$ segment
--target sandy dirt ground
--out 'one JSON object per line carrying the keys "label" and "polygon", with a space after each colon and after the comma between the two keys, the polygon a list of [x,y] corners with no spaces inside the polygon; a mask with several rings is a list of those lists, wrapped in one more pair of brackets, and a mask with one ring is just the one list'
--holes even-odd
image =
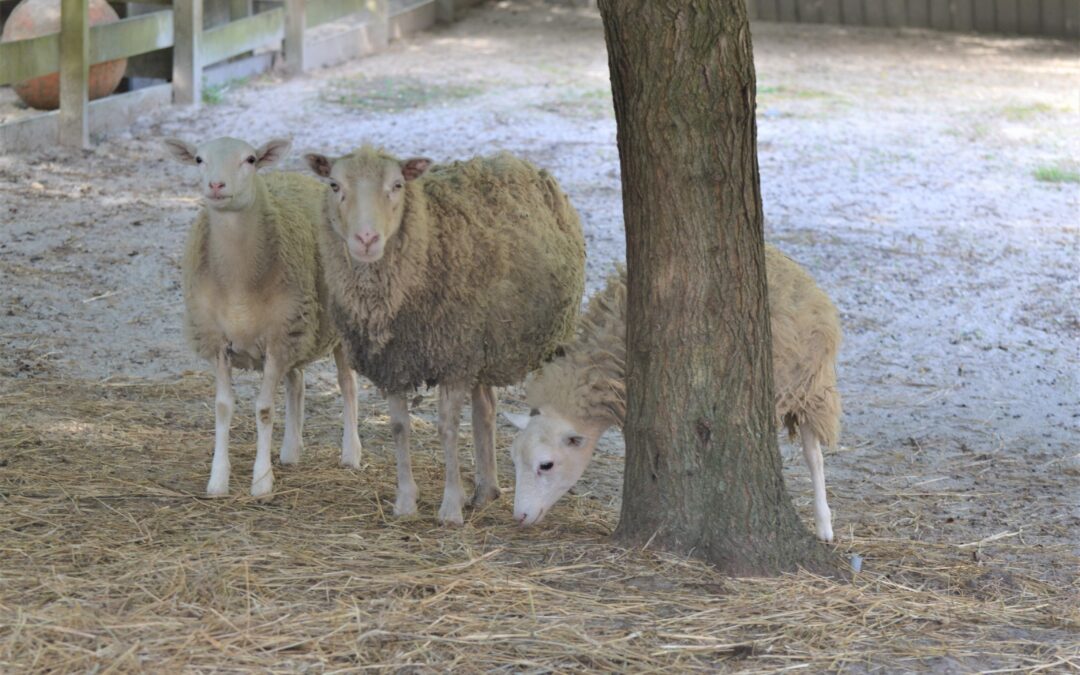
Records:
{"label": "sandy dirt ground", "polygon": [[[983,554],[1008,557],[1010,543],[1080,550],[1080,186],[1070,179],[1080,167],[1080,61],[1075,43],[902,31],[755,24],[762,187],[769,239],[810,270],[841,310],[845,333],[839,376],[846,407],[842,445],[825,456],[838,537],[868,528],[927,542],[975,543],[990,537]],[[303,151],[342,153],[368,140],[402,155],[424,154],[441,161],[507,149],[553,171],[582,215],[588,242],[590,292],[624,254],[618,157],[601,25],[596,11],[534,2],[500,2],[469,12],[462,22],[398,42],[382,54],[291,81],[269,76],[211,91],[199,109],[174,108],[148,115],[126,132],[97,140],[90,151],[49,150],[0,158],[0,378],[60,377],[73,379],[146,378],[165,381],[203,365],[191,356],[182,339],[179,259],[187,227],[197,209],[193,172],[166,159],[158,139],[171,135],[193,140],[231,134],[257,143],[278,135],[296,139],[288,168],[300,170]],[[623,440],[612,431],[576,493],[617,508]],[[798,452],[784,448],[790,487],[803,513],[808,513],[810,486]],[[893,500],[894,522],[866,522],[860,506],[867,501]],[[308,385],[325,392],[335,388],[331,367],[324,363],[308,372]],[[237,424],[249,425],[252,375],[245,375]],[[1047,577],[1075,575],[1067,562],[1047,559]]]}

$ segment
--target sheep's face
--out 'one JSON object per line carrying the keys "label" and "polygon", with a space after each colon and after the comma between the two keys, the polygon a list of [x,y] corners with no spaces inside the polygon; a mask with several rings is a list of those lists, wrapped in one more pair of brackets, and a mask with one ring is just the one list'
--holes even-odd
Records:
{"label": "sheep's face", "polygon": [[415,158],[399,161],[366,149],[335,160],[316,154],[308,154],[305,158],[315,173],[328,179],[330,190],[328,197],[329,219],[333,228],[345,243],[350,256],[358,263],[375,263],[383,257],[387,244],[400,228],[404,211],[407,183],[420,177],[432,163],[428,158]]}
{"label": "sheep's face", "polygon": [[196,145],[172,138],[164,139],[165,146],[177,161],[196,166],[199,172],[199,188],[207,207],[219,211],[241,211],[250,207],[256,199],[255,175],[258,169],[276,164],[287,154],[292,141],[284,139],[275,139],[258,148],[236,138],[222,137]]}
{"label": "sheep's face", "polygon": [[579,479],[590,461],[598,439],[603,431],[571,420],[546,407],[534,411],[530,417],[507,416],[521,431],[512,444],[511,453],[515,466],[516,478],[514,502],[514,517],[520,525],[527,526],[539,522],[551,508]]}

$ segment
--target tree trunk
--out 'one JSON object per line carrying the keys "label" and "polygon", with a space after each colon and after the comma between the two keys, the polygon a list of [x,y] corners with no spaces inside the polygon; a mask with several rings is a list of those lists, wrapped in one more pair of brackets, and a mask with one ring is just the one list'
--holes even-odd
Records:
{"label": "tree trunk", "polygon": [[766,291],[760,185],[756,152],[755,79],[745,3],[710,0],[599,0],[607,43],[618,130],[628,261],[628,291],[626,467],[621,517],[616,536],[628,544],[644,544],[698,556],[735,575],[770,575],[803,567],[819,571],[833,570],[831,555],[800,522],[784,486],[774,412],[770,329]]}

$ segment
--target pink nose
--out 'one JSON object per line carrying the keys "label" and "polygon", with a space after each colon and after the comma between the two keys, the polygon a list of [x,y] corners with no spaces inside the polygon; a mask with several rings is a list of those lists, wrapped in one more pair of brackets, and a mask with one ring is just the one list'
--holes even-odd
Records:
{"label": "pink nose", "polygon": [[358,233],[353,236],[367,251],[373,245],[379,241],[380,235],[374,231],[369,233]]}
{"label": "pink nose", "polygon": [[225,187],[225,182],[210,182],[209,187],[212,193],[216,195]]}

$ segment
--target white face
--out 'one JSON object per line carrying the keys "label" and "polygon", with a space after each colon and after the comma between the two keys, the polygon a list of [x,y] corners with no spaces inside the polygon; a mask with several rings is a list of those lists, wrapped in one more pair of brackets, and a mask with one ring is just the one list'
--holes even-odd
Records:
{"label": "white face", "polygon": [[166,147],[177,161],[196,166],[199,173],[199,190],[208,208],[220,211],[241,211],[251,206],[255,199],[255,175],[258,169],[275,164],[287,153],[291,142],[283,139],[276,139],[258,148],[238,139],[222,137],[196,145],[176,139],[165,139]]}
{"label": "white face", "polygon": [[344,242],[351,257],[358,263],[375,263],[383,257],[387,243],[399,230],[403,217],[406,182],[419,178],[431,164],[431,160],[424,158],[414,158],[400,162],[384,159],[361,164],[349,156],[333,160],[323,155],[309,154],[304,157],[316,174],[327,178],[331,193],[328,198],[332,209],[331,225]]}
{"label": "white face", "polygon": [[528,418],[528,422],[514,440],[511,450],[516,472],[514,507],[514,517],[520,525],[527,526],[539,522],[559,499],[578,481],[591,459],[599,434],[588,430],[546,408]]}

